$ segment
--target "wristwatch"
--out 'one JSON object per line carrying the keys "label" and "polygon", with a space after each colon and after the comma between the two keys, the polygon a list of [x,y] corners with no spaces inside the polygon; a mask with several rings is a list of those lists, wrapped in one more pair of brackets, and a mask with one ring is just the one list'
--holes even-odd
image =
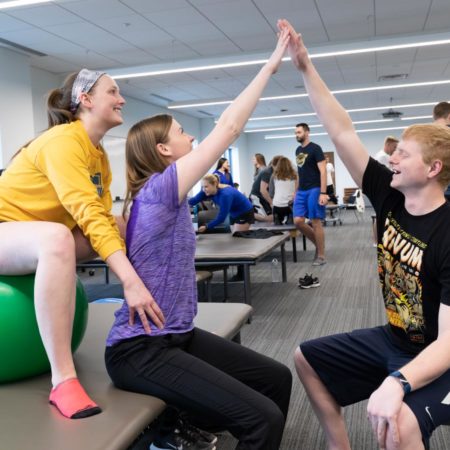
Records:
{"label": "wristwatch", "polygon": [[327,195],[327,193],[325,192],[320,192],[321,195]]}
{"label": "wristwatch", "polygon": [[401,372],[397,370],[389,374],[389,376],[396,378],[397,378],[401,385],[405,394],[407,394],[411,392],[411,385]]}

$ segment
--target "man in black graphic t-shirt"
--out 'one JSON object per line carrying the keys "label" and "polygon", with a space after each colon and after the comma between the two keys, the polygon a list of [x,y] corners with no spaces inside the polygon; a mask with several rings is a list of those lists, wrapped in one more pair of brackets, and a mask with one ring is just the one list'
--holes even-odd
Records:
{"label": "man in black graphic t-shirt", "polygon": [[302,343],[295,353],[296,368],[320,422],[325,431],[329,448],[351,449],[341,407],[369,398],[367,409],[368,418],[380,447],[386,449],[409,449],[420,450],[428,447],[429,438],[436,427],[450,422],[450,234],[447,227],[450,222],[450,206],[445,200],[444,191],[450,180],[450,129],[436,125],[414,125],[406,129],[390,161],[393,172],[372,159],[355,132],[350,118],[322,81],[310,60],[301,38],[286,21],[281,20],[278,27],[290,29],[289,53],[294,64],[302,73],[312,105],[321,119],[341,158],[357,184],[370,199],[377,213],[378,269],[388,324],[383,326],[325,337]]}
{"label": "man in black graphic t-shirt", "polygon": [[[328,196],[326,192],[326,161],[321,147],[310,141],[309,136],[310,129],[306,123],[297,123],[295,132],[296,140],[301,144],[297,148],[295,154],[299,180],[298,189],[295,197],[293,211],[294,223],[301,233],[314,243],[316,250],[313,265],[318,266],[326,263],[325,256],[325,243],[324,232],[322,222],[325,218],[325,206],[328,200]],[[306,217],[310,219],[312,227],[305,222]]]}

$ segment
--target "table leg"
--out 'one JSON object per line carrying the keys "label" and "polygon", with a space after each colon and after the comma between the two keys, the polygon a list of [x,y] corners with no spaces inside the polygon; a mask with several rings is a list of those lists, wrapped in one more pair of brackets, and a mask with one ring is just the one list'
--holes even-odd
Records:
{"label": "table leg", "polygon": [[297,262],[297,254],[296,239],[295,235],[291,235],[292,246],[293,252],[293,260],[296,264]]}
{"label": "table leg", "polygon": [[244,276],[244,302],[247,304],[251,305],[251,296],[250,275],[250,268],[249,264],[243,264]]}
{"label": "table leg", "polygon": [[282,272],[282,281],[285,282],[287,281],[286,261],[286,259],[285,244],[284,242],[281,246],[281,254]]}

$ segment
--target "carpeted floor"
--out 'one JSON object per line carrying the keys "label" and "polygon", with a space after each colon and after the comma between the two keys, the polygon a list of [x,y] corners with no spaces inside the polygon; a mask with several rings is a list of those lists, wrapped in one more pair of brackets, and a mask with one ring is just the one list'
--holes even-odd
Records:
{"label": "carpeted floor", "polygon": [[[253,321],[242,330],[242,344],[285,363],[295,373],[292,356],[299,342],[319,336],[385,323],[384,312],[376,274],[376,250],[372,247],[370,210],[363,221],[357,222],[355,216],[349,212],[343,215],[343,226],[329,226],[325,227],[327,255],[327,264],[318,268],[311,266],[313,255],[312,245],[308,244],[308,252],[298,251],[299,263],[292,263],[291,244],[286,245],[288,261],[288,283],[271,283],[271,259],[278,256],[276,252],[262,262],[251,268],[253,314]],[[314,415],[301,385],[295,375],[289,414],[281,449],[326,450],[324,436]],[[353,450],[375,450],[377,446],[365,417],[366,402],[346,408],[345,413]],[[91,278],[87,273],[81,275],[90,296],[112,297],[117,292],[117,287],[111,287],[104,291],[97,291],[95,284],[104,282],[101,271]],[[450,448],[450,427],[442,427],[433,434],[430,447],[434,450],[445,450]],[[297,278],[308,272],[318,276],[321,284],[319,288],[302,290],[297,287]],[[217,450],[230,450],[235,448],[236,440],[227,434],[219,436]],[[241,283],[229,284],[229,301],[242,301],[243,295]],[[224,288],[219,284],[213,284],[213,301],[222,301]],[[220,282],[221,272],[215,272],[213,281]]]}

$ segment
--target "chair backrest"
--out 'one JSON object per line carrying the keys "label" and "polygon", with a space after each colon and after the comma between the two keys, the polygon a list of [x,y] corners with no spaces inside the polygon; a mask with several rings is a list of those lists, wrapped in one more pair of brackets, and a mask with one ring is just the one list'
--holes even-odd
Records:
{"label": "chair backrest", "polygon": [[343,203],[346,204],[352,204],[355,202],[351,201],[350,202],[350,197],[354,196],[358,188],[356,187],[353,187],[349,188],[344,188]]}

